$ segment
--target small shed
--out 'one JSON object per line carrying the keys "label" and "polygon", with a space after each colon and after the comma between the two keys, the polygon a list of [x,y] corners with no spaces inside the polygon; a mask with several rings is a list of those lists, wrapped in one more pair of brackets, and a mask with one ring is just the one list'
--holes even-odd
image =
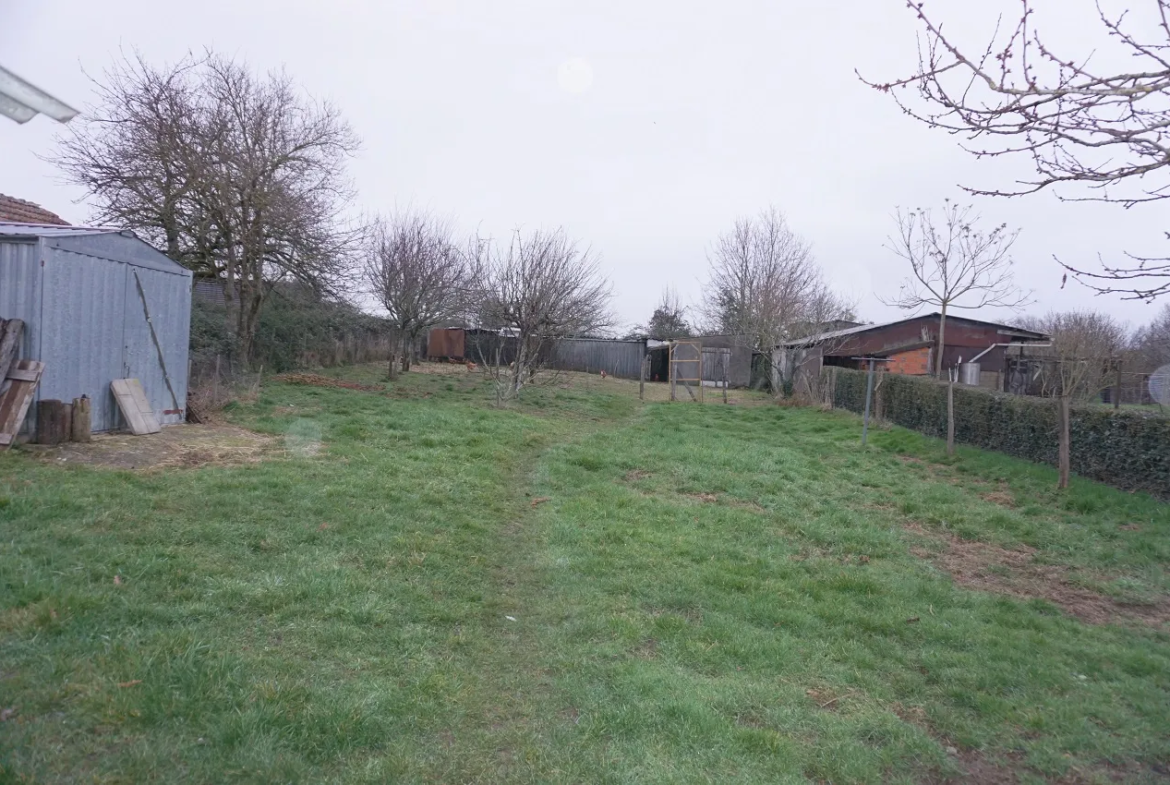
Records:
{"label": "small shed", "polygon": [[[86,394],[91,400],[93,432],[119,430],[126,427],[109,387],[113,379],[138,378],[160,424],[178,424],[185,420],[192,273],[129,232],[110,229],[0,222],[0,319],[23,319],[25,327],[20,357],[46,363],[36,399],[71,400]],[[29,416],[24,427],[29,434],[35,427],[35,417]]]}

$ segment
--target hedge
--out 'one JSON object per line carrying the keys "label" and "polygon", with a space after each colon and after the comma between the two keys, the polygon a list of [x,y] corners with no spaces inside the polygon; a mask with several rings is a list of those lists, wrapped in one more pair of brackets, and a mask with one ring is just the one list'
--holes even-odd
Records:
{"label": "hedge", "polygon": [[[1151,412],[1074,406],[1070,416],[1072,472],[1127,490],[1143,491],[1170,500],[1170,418]],[[978,388],[955,385],[955,441],[1050,465],[1057,465],[1059,422],[1058,403],[1052,399],[1011,395]],[[929,378],[884,374],[875,398],[875,409],[884,420],[936,437],[946,437],[946,385]],[[825,368],[823,373],[837,376],[832,388],[833,406],[861,413],[865,408],[866,372],[839,368]]]}
{"label": "hedge", "polygon": [[[388,323],[383,319],[364,314],[350,305],[296,300],[273,295],[261,310],[250,364],[276,373],[307,367],[327,366],[388,359],[390,351]],[[193,364],[214,363],[217,356],[235,365],[240,363],[234,352],[235,340],[227,325],[225,307],[195,299],[192,308],[190,348]]]}

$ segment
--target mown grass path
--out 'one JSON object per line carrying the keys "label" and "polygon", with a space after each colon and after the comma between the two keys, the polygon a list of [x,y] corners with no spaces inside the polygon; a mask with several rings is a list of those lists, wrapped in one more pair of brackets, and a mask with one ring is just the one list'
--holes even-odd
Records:
{"label": "mown grass path", "polygon": [[[1159,609],[1169,593],[1170,517],[1164,504],[1079,481],[1067,496],[1053,492],[1051,470],[971,450],[948,462],[930,441],[899,430],[877,432],[874,450],[858,451],[854,417],[778,407],[641,405],[627,394],[569,386],[535,389],[516,409],[496,410],[475,376],[410,375],[383,394],[278,384],[229,415],[240,424],[279,436],[282,452],[261,463],[140,473],[60,466],[18,455],[0,456],[0,711],[0,782],[927,782],[974,775],[1011,781],[1155,781],[1170,758],[1170,634],[1135,615],[1089,624],[1052,599],[1028,596],[1008,564],[987,564],[986,592],[960,586],[942,568],[948,543],[977,543],[989,553],[1027,554],[1028,568],[1124,608]],[[343,372],[374,384],[377,368]]]}

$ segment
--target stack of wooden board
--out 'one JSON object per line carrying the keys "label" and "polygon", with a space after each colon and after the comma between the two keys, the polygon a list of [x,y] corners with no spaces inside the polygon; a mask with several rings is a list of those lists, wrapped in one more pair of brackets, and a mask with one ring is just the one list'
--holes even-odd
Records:
{"label": "stack of wooden board", "polygon": [[14,442],[28,411],[45,367],[43,363],[31,360],[15,360],[20,348],[24,325],[20,319],[0,320],[0,448],[7,448]]}

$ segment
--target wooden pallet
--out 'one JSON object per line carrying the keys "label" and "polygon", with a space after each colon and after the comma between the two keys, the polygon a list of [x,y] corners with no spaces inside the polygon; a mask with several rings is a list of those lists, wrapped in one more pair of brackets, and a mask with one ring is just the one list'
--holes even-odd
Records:
{"label": "wooden pallet", "polygon": [[160,432],[161,428],[152,408],[147,399],[140,381],[136,378],[112,380],[111,389],[121,412],[131,431],[135,435],[143,435]]}
{"label": "wooden pallet", "polygon": [[45,367],[44,363],[31,360],[19,360],[8,370],[6,382],[9,386],[0,396],[0,448],[8,448],[15,440],[30,406]]}
{"label": "wooden pallet", "polygon": [[16,319],[5,320],[0,318],[0,395],[8,386],[7,377],[9,371],[16,361],[21,345],[24,325],[22,320]]}

